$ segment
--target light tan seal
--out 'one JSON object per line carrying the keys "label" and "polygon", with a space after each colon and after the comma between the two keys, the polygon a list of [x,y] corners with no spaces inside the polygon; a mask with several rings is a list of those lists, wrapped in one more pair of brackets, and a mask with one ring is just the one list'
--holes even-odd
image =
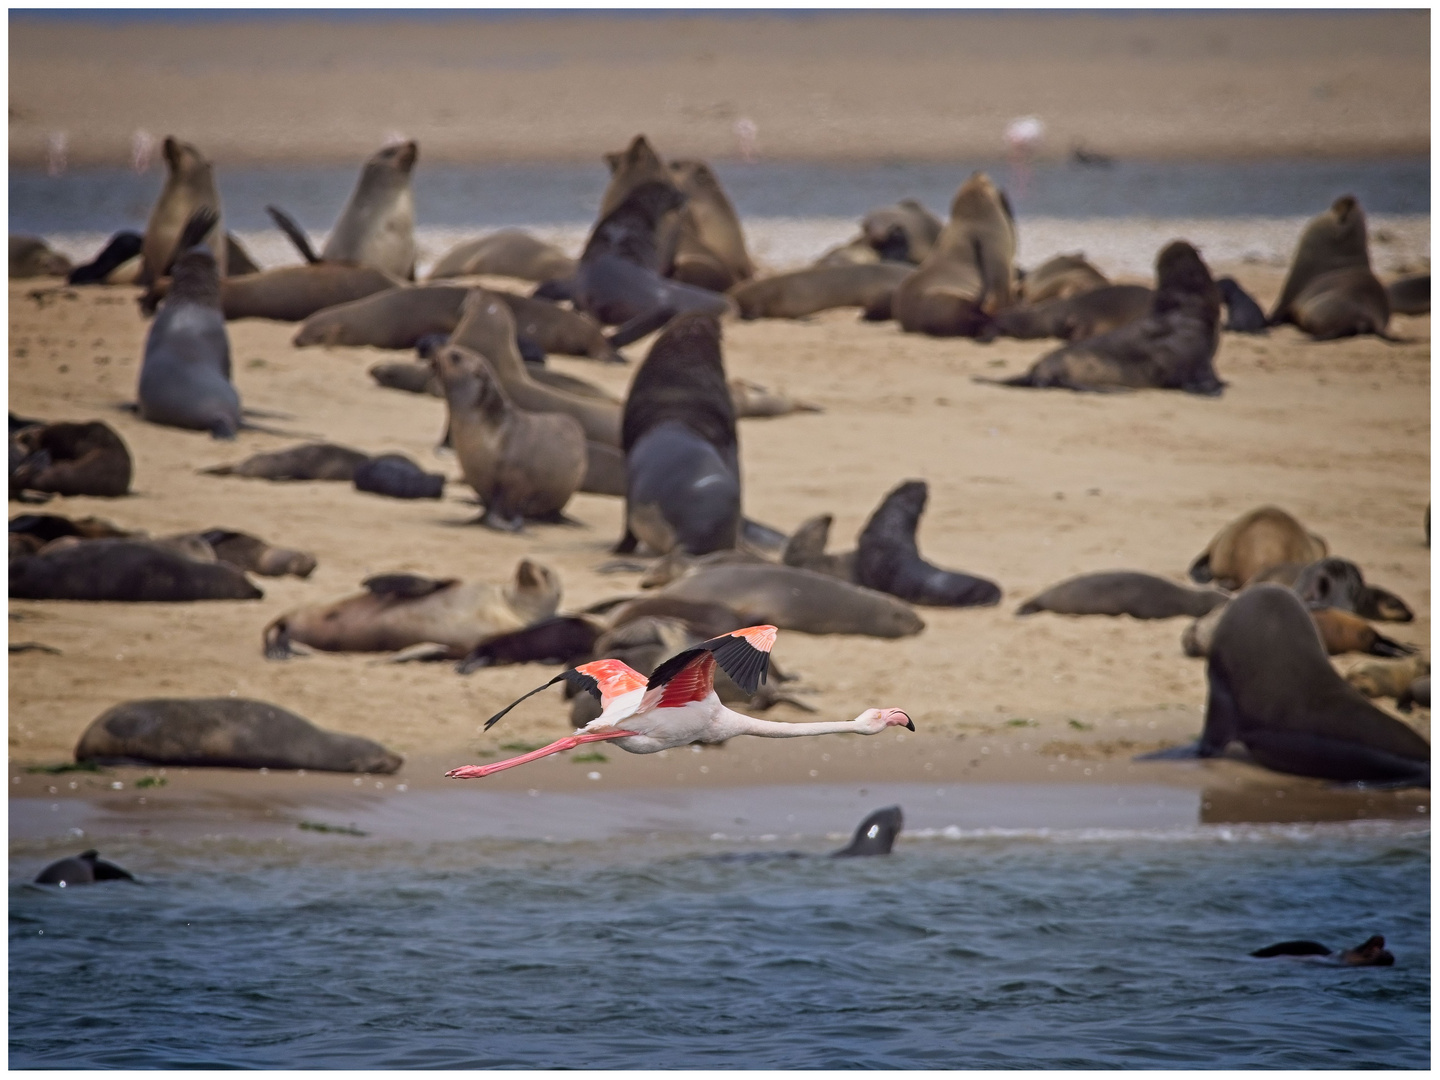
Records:
{"label": "light tan seal", "polygon": [[222,273],[228,266],[226,239],[220,201],[212,166],[196,147],[170,136],[164,140],[163,154],[167,167],[166,182],[147,222],[142,250],[141,284],[149,286],[169,274],[172,264],[180,253],[178,247],[182,232],[195,211],[203,207],[211,209],[216,214],[215,223],[199,242],[206,243]]}
{"label": "light tan seal", "polygon": [[568,277],[574,273],[578,262],[554,245],[540,240],[521,230],[507,229],[458,244],[439,258],[426,279],[430,281],[477,275],[498,275],[541,283]]}
{"label": "light tan seal", "polygon": [[1269,318],[1271,325],[1289,323],[1320,340],[1370,333],[1385,337],[1390,313],[1389,295],[1370,267],[1365,214],[1353,195],[1343,195],[1326,211],[1310,221],[1302,234],[1281,294]]}
{"label": "light tan seal", "polygon": [[914,270],[909,265],[895,262],[813,267],[745,282],[731,289],[729,296],[735,301],[742,319],[773,318],[797,319],[838,307],[860,307],[869,312],[882,308],[888,318],[896,289]]}
{"label": "light tan seal", "polygon": [[1345,674],[1346,681],[1370,698],[1383,697],[1401,698],[1413,681],[1430,673],[1429,661],[1418,655],[1398,660],[1365,662],[1351,669]]}
{"label": "light tan seal", "polygon": [[1231,590],[1243,587],[1264,570],[1285,563],[1307,565],[1327,556],[1328,549],[1322,537],[1310,532],[1286,511],[1274,506],[1262,506],[1243,515],[1220,530],[1189,568],[1189,577],[1198,583],[1212,583]]}
{"label": "light tan seal", "polygon": [[1055,256],[1024,276],[1020,284],[1021,298],[1028,304],[1037,304],[1056,299],[1063,299],[1111,284],[1107,277],[1085,259],[1083,253],[1077,252]]}
{"label": "light tan seal", "polygon": [[320,256],[325,261],[371,266],[403,279],[413,280],[416,257],[414,234],[414,204],[411,186],[411,174],[418,155],[418,145],[413,140],[383,147],[365,162],[358,184],[329,235]]}
{"label": "light tan seal", "polygon": [[680,209],[676,245],[668,276],[680,281],[721,292],[754,276],[754,268],[746,247],[738,215],[709,166],[702,160],[677,160],[668,164],[671,179],[687,199]]}

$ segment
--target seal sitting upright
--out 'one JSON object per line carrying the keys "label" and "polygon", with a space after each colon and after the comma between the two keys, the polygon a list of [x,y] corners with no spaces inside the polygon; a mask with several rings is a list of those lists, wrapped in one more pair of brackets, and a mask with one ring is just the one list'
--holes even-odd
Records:
{"label": "seal sitting upright", "polygon": [[916,603],[939,606],[989,606],[999,603],[1001,591],[993,582],[967,574],[943,570],[928,563],[919,555],[915,534],[927,500],[928,490],[925,481],[911,480],[903,483],[892,491],[875,511],[858,537],[854,566],[855,579],[858,584]]}
{"label": "seal sitting upright", "polygon": [[214,255],[197,245],[218,223],[213,210],[203,206],[193,214],[181,237],[181,254],[174,264],[172,286],[153,322],[146,340],[138,387],[139,413],[145,419],[156,424],[210,431],[215,438],[232,439],[242,424],[240,396],[231,382],[230,348],[220,301],[220,276]]}
{"label": "seal sitting upright", "polygon": [[1291,323],[1319,340],[1369,333],[1385,336],[1390,314],[1389,294],[1370,268],[1365,214],[1353,195],[1343,195],[1326,211],[1310,221],[1302,234],[1282,291],[1268,321],[1273,325]]}
{"label": "seal sitting upright", "polygon": [[[221,224],[221,206],[211,164],[196,147],[171,137],[164,139],[163,152],[168,171],[165,184],[148,220],[142,245],[140,284],[150,286],[169,273],[174,262],[188,248],[205,240],[220,269],[227,266],[227,236]],[[181,241],[187,225],[199,209],[208,209],[214,214],[207,233],[188,238],[188,244]]]}

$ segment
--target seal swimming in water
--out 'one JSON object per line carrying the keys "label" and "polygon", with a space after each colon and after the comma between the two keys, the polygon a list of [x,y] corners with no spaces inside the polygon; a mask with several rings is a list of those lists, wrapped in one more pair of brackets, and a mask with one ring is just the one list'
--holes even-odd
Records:
{"label": "seal swimming in water", "polygon": [[445,389],[449,433],[464,476],[484,506],[483,524],[505,531],[519,531],[526,519],[558,520],[566,503],[583,482],[587,469],[587,447],[584,430],[574,417],[563,413],[534,413],[516,407],[506,394],[488,361],[480,355],[450,344],[438,353],[433,363]]}
{"label": "seal swimming in water", "polygon": [[72,264],[66,256],[51,249],[43,239],[37,237],[11,235],[9,239],[10,261],[9,278],[14,279],[24,279],[42,277],[67,277],[72,271]]}
{"label": "seal swimming in water", "polygon": [[[164,140],[163,155],[168,169],[165,185],[150,215],[144,235],[139,284],[150,286],[169,274],[172,266],[181,254],[196,244],[205,243],[213,256],[219,275],[227,265],[227,236],[221,222],[221,205],[213,174],[213,168],[196,147],[169,136]],[[200,210],[209,210],[211,214],[209,229],[197,236],[185,236],[188,224]]]}
{"label": "seal swimming in water", "polygon": [[45,867],[34,880],[36,884],[50,884],[66,887],[110,880],[135,880],[133,875],[117,865],[99,858],[98,850],[90,849],[79,854],[58,860]]}
{"label": "seal swimming in water", "polygon": [[17,599],[152,602],[261,599],[264,594],[250,582],[242,571],[226,563],[198,561],[160,542],[127,538],[86,540],[67,547],[51,547],[35,555],[12,560],[9,565],[10,596]]}
{"label": "seal swimming in water", "polygon": [[1017,292],[1014,265],[1016,236],[1012,212],[1004,195],[983,172],[976,172],[959,188],[951,204],[950,216],[928,256],[896,289],[893,300],[894,315],[904,331],[940,336],[969,336],[988,340],[993,337],[992,316],[1013,303]]}
{"label": "seal swimming in water", "polygon": [[1022,339],[1054,337],[1076,342],[1121,328],[1143,317],[1150,309],[1154,291],[1144,285],[1103,285],[1090,291],[1034,304],[1017,306],[998,313],[994,321],[995,332],[1000,336]]}
{"label": "seal swimming in water", "polygon": [[1170,389],[1218,397],[1224,388],[1212,364],[1220,339],[1219,325],[1220,295],[1203,261],[1191,245],[1179,240],[1168,245],[1157,257],[1157,287],[1146,315],[1114,330],[1067,345],[1040,358],[1026,373],[1008,379],[975,381],[1016,387],[1061,388],[1075,390]]}
{"label": "seal swimming in water", "polygon": [[1026,304],[1033,305],[1057,299],[1064,299],[1110,285],[1105,275],[1087,261],[1081,252],[1055,256],[1020,278],[1019,295]]}
{"label": "seal swimming in water", "polygon": [[745,282],[734,287],[729,294],[738,308],[742,319],[771,318],[796,319],[837,307],[856,306],[871,311],[883,309],[888,319],[895,289],[914,269],[906,263],[879,262],[870,264],[814,267]]}
{"label": "seal swimming in water", "polygon": [[928,487],[924,481],[912,480],[901,484],[889,493],[871,516],[858,537],[854,563],[856,584],[915,603],[936,606],[990,606],[998,603],[1001,595],[999,587],[986,579],[963,573],[943,570],[928,563],[919,554],[915,536],[928,496]]}
{"label": "seal swimming in water", "polygon": [[1402,277],[1390,283],[1386,288],[1391,313],[1409,315],[1422,315],[1429,314],[1431,309],[1431,275],[1427,273]]}
{"label": "seal swimming in water", "polygon": [[1307,565],[1325,557],[1329,551],[1323,538],[1306,530],[1297,519],[1278,507],[1267,505],[1252,510],[1223,527],[1190,566],[1188,573],[1195,582],[1203,584],[1212,582],[1223,588],[1240,589],[1267,568],[1287,563]]}
{"label": "seal swimming in water", "polygon": [[1374,935],[1355,948],[1334,952],[1322,944],[1310,940],[1285,941],[1253,951],[1250,956],[1260,958],[1271,958],[1281,956],[1322,959],[1344,966],[1393,966],[1395,957],[1385,948],[1384,936]]}
{"label": "seal swimming in water", "polygon": [[10,470],[11,492],[30,490],[73,496],[119,497],[128,493],[133,471],[132,458],[123,440],[109,425],[99,421],[77,423],[61,422],[23,428],[11,436],[12,455],[19,453]]}
{"label": "seal swimming in water", "polygon": [[1215,589],[1204,590],[1190,589],[1158,576],[1134,571],[1109,571],[1079,575],[1053,585],[1023,604],[1015,613],[1022,616],[1044,611],[1073,615],[1127,615],[1139,619],[1160,619],[1186,615],[1193,617],[1203,616],[1229,599],[1227,594]]}
{"label": "seal swimming in water", "polygon": [[736,546],[741,524],[741,488],[734,406],[725,380],[719,321],[710,314],[691,313],[674,318],[655,342],[633,381],[623,411],[621,446],[625,454],[627,482],[624,535],[615,551],[628,554],[641,542],[658,555],[677,547],[694,556]]}
{"label": "seal swimming in water", "polygon": [[362,581],[365,591],[332,602],[307,605],[281,615],[264,629],[264,652],[268,659],[279,660],[295,655],[291,643],[298,642],[323,651],[360,652],[394,651],[429,642],[446,647],[449,658],[459,659],[486,638],[535,623],[554,614],[560,598],[560,580],[549,567],[530,559],[521,559],[511,582],[503,587],[482,583],[464,583],[456,579],[434,579],[412,574],[377,575]]}
{"label": "seal swimming in water", "polygon": [[300,769],[355,773],[390,774],[400,769],[404,759],[371,739],[328,731],[289,711],[266,702],[239,698],[159,698],[124,702],[105,711],[86,728],[75,748],[76,762],[243,768]]}
{"label": "seal swimming in water", "polygon": [[903,829],[903,814],[899,805],[881,808],[867,816],[856,829],[849,845],[832,853],[832,857],[864,857],[890,854],[895,840]]}
{"label": "seal swimming in water", "polygon": [[1228,605],[1216,629],[1207,665],[1208,696],[1204,726],[1198,750],[1201,757],[1221,756],[1231,742],[1240,741],[1259,764],[1276,771],[1345,782],[1396,782],[1429,785],[1430,746],[1419,734],[1371,704],[1332,668],[1306,608],[1290,590],[1267,582],[1245,590]]}
{"label": "seal swimming in water", "polygon": [[427,281],[475,275],[499,275],[540,283],[572,276],[578,262],[552,244],[546,243],[518,229],[507,229],[458,244],[440,257],[428,274]]}
{"label": "seal swimming in water", "polygon": [[1310,221],[1301,236],[1279,299],[1269,317],[1271,325],[1291,323],[1318,340],[1370,333],[1385,337],[1390,313],[1388,294],[1370,267],[1365,213],[1353,195],[1342,195],[1324,212]]}
{"label": "seal swimming in water", "polygon": [[197,244],[214,226],[214,212],[202,206],[187,224],[180,243],[182,252],[175,262],[171,288],[155,318],[147,335],[138,388],[139,414],[150,423],[208,431],[216,438],[233,439],[242,425],[240,397],[232,383],[230,348],[219,298],[220,280],[215,257]]}
{"label": "seal swimming in water", "polygon": [[201,474],[223,476],[230,475],[279,481],[301,481],[314,480],[352,482],[357,468],[371,458],[364,452],[332,443],[307,443],[281,450],[256,454],[238,463],[221,465],[201,470]]}

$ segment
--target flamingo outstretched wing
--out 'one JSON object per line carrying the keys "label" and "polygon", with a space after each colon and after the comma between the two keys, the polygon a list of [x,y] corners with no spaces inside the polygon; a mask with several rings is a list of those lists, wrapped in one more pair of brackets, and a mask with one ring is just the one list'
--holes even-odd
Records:
{"label": "flamingo outstretched wing", "polygon": [[602,710],[606,710],[619,699],[646,687],[646,678],[621,661],[614,659],[603,659],[569,669],[516,700],[489,719],[483,727],[487,730],[506,714],[523,701],[562,681],[566,682],[578,691],[588,692],[601,702]]}
{"label": "flamingo outstretched wing", "polygon": [[717,663],[745,692],[753,694],[767,678],[770,656],[777,632],[774,626],[763,625],[742,629],[705,641],[670,658],[657,667],[646,684],[645,694],[634,713],[648,712],[653,709],[677,707],[704,699],[712,692],[714,674]]}

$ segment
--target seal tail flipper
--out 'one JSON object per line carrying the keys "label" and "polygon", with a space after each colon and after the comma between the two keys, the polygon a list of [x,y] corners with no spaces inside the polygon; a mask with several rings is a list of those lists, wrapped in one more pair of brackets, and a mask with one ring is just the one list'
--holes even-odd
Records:
{"label": "seal tail flipper", "polygon": [[1281,942],[1249,953],[1252,957],[1265,958],[1280,956],[1329,956],[1332,951],[1321,943],[1307,940]]}
{"label": "seal tail flipper", "polygon": [[1378,634],[1376,634],[1373,644],[1367,651],[1373,655],[1394,658],[1400,658],[1412,655],[1417,651],[1415,647]]}
{"label": "seal tail flipper", "polygon": [[316,264],[322,261],[314,251],[303,229],[287,214],[274,205],[267,205],[265,209],[277,226],[291,241],[308,264]]}

